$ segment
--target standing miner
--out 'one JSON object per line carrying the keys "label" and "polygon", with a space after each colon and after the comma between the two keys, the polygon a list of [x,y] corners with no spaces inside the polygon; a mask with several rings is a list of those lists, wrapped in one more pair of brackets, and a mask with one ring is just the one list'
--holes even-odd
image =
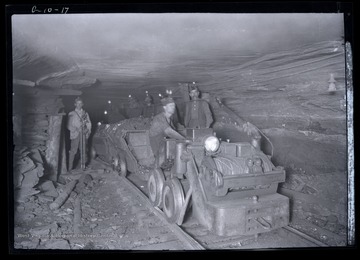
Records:
{"label": "standing miner", "polygon": [[209,128],[213,120],[212,114],[207,101],[199,98],[200,93],[196,85],[191,85],[190,87],[190,91],[189,96],[190,94],[191,99],[190,101],[186,103],[185,111],[184,122],[186,128]]}
{"label": "standing miner", "polygon": [[79,97],[75,99],[75,110],[70,112],[68,115],[68,122],[67,127],[70,131],[71,148],[69,154],[69,167],[68,169],[70,173],[73,167],[74,158],[79,148],[80,150],[81,169],[85,169],[85,165],[87,160],[87,141],[90,135],[91,131],[91,122],[88,113],[82,108],[84,104],[82,99]]}

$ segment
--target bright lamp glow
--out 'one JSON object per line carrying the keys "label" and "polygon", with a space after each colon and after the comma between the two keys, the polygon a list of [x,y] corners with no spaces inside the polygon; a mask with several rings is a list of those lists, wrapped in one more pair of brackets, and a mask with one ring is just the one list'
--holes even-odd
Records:
{"label": "bright lamp glow", "polygon": [[212,136],[208,137],[205,141],[205,149],[210,152],[213,152],[217,151],[220,145],[220,142],[218,138],[214,136]]}

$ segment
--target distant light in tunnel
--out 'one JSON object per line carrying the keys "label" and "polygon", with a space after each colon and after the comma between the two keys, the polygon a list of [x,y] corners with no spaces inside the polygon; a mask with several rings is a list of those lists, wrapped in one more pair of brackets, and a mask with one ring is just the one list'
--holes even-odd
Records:
{"label": "distant light in tunnel", "polygon": [[104,112],[105,116],[107,113],[106,109]]}
{"label": "distant light in tunnel", "polygon": [[108,104],[111,104],[111,100],[108,100]]}
{"label": "distant light in tunnel", "polygon": [[13,91],[12,95],[14,96],[15,94]]}
{"label": "distant light in tunnel", "polygon": [[101,124],[101,122],[98,122],[97,125],[100,126]]}
{"label": "distant light in tunnel", "polygon": [[131,95],[129,95],[129,98],[131,98]]}

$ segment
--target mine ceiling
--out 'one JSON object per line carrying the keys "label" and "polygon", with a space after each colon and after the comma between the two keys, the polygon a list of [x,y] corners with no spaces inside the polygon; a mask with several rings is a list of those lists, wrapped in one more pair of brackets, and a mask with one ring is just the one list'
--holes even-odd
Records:
{"label": "mine ceiling", "polygon": [[[127,13],[123,14],[79,14],[57,15],[13,15],[12,20],[13,72],[14,86],[40,87],[54,89],[80,89],[84,91],[99,90],[96,94],[106,98],[148,90],[155,93],[167,89],[176,89],[179,83],[196,81],[202,90],[219,93],[224,89],[244,89],[254,86],[255,65],[263,61],[271,60],[271,54],[293,50],[339,38],[342,28],[338,20],[343,18],[334,14],[325,14],[320,17],[315,14],[220,14],[198,13],[158,13],[150,14]],[[257,86],[267,85],[266,79]]]}

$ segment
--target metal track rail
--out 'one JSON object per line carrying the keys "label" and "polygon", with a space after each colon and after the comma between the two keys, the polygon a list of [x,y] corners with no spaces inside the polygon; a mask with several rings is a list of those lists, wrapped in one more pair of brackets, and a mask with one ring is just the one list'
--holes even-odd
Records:
{"label": "metal track rail", "polygon": [[298,230],[289,226],[286,227],[283,227],[286,231],[298,235],[296,236],[300,236],[301,238],[306,240],[320,247],[327,247],[329,246],[320,241]]}
{"label": "metal track rail", "polygon": [[157,216],[164,224],[166,226],[175,234],[180,241],[182,241],[187,250],[205,250],[205,248],[201,245],[193,238],[177,225],[175,224],[171,224],[166,220],[164,215],[161,210],[157,207],[154,207],[146,196],[146,195],[141,192],[134,184],[125,177],[119,176],[128,188],[130,190],[138,197],[141,199],[143,204],[147,206],[149,210]]}

